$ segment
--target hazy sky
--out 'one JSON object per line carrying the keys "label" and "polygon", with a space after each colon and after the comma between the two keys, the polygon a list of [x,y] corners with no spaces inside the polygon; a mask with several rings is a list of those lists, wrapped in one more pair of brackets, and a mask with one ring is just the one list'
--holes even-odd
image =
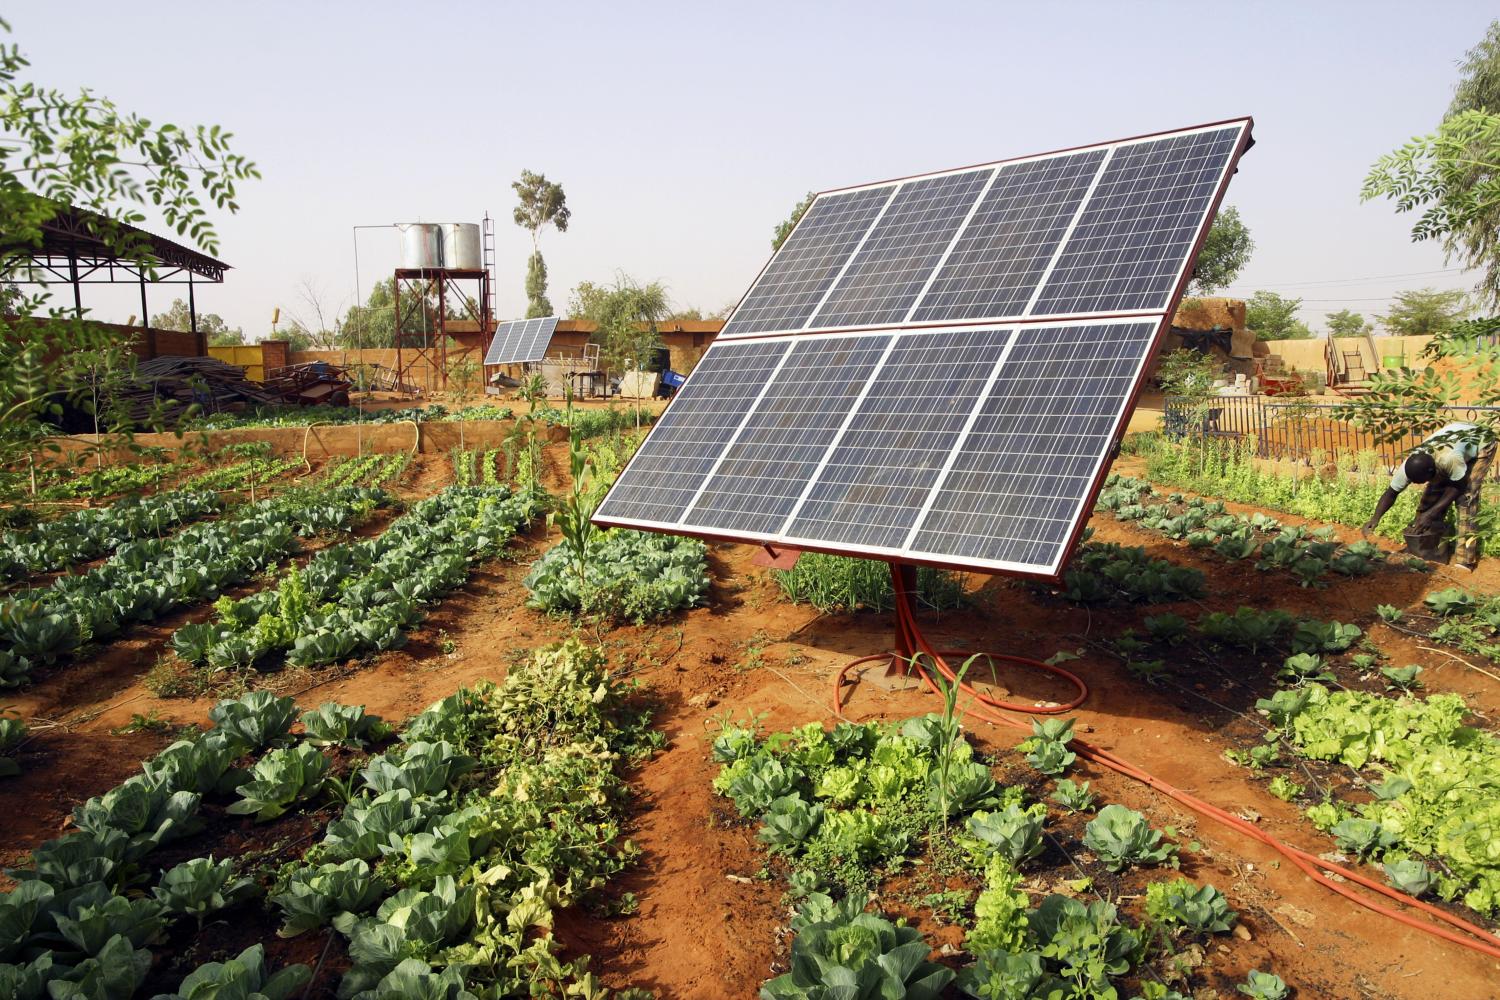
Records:
{"label": "hazy sky", "polygon": [[[1346,307],[1376,315],[1401,288],[1471,286],[1433,246],[1410,243],[1409,222],[1384,203],[1360,204],[1359,185],[1372,160],[1436,124],[1452,93],[1457,61],[1498,13],[1493,3],[1026,3],[456,3],[72,3],[33,3],[7,15],[36,82],[69,89],[87,86],[154,120],[224,125],[265,175],[244,188],[239,215],[219,218],[223,259],[234,267],[221,287],[202,289],[197,302],[259,339],[275,308],[307,317],[296,287],[310,277],[332,305],[347,305],[355,295],[354,225],[497,218],[499,314],[521,313],[528,235],[510,221],[513,179],[529,168],[563,184],[574,216],[569,232],[544,236],[552,301],[561,309],[579,279],[609,280],[616,270],[667,284],[677,304],[714,308],[737,300],[765,260],[772,230],[804,192],[1253,114],[1256,140],[1229,189],[1258,245],[1233,294],[1265,287],[1306,298],[1301,318],[1320,329],[1324,312]],[[358,236],[362,291],[396,264],[395,232],[371,229]],[[136,291],[89,286],[85,301],[99,317],[121,321],[140,310]],[[167,307],[174,285],[152,290],[152,312]]]}

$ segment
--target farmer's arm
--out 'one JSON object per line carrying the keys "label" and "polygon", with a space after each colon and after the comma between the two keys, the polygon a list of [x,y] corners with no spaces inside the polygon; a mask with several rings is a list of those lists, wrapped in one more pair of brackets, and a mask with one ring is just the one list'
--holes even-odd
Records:
{"label": "farmer's arm", "polygon": [[1445,483],[1444,488],[1434,504],[1420,517],[1414,522],[1413,527],[1419,531],[1425,531],[1440,522],[1445,515],[1448,509],[1462,493],[1462,485],[1451,480]]}
{"label": "farmer's arm", "polygon": [[1399,497],[1401,492],[1392,487],[1388,487],[1381,496],[1370,519],[1361,528],[1362,533],[1373,532],[1382,519]]}

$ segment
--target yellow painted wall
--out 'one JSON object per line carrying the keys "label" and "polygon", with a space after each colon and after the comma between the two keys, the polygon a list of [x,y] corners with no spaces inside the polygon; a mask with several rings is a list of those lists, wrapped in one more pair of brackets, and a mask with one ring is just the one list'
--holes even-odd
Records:
{"label": "yellow painted wall", "polygon": [[251,345],[211,346],[208,349],[209,356],[231,364],[243,367],[249,380],[260,382],[265,380],[265,371],[262,350],[259,344]]}

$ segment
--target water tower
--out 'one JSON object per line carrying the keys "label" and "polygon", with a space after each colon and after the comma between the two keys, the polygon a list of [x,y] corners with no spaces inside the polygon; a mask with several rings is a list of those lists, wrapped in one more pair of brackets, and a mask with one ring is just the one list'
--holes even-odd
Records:
{"label": "water tower", "polygon": [[494,329],[493,277],[494,253],[492,221],[486,212],[482,223],[411,223],[396,226],[401,242],[400,264],[394,273],[395,346],[398,383],[430,389],[447,387],[450,364],[473,352],[477,364]]}

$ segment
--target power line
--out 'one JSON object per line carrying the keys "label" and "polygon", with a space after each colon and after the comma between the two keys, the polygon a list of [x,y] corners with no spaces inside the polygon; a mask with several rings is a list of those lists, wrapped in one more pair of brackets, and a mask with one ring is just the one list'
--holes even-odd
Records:
{"label": "power line", "polygon": [[1256,282],[1253,287],[1250,283],[1234,283],[1225,289],[1257,289],[1271,287],[1281,288],[1332,285],[1351,285],[1380,280],[1428,276],[1451,273],[1464,272],[1465,268],[1455,267],[1426,271],[1386,274],[1344,279],[1328,279],[1308,281],[1276,282]]}

